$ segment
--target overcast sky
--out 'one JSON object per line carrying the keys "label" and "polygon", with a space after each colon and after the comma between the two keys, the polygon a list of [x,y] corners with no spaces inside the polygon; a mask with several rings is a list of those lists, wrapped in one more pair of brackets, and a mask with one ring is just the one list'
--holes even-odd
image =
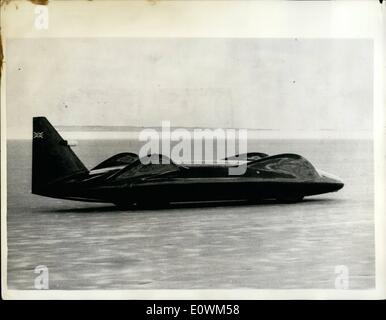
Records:
{"label": "overcast sky", "polygon": [[305,130],[372,131],[372,42],[368,40],[245,39],[174,39],[142,39],[117,38],[113,39],[38,39],[8,40],[6,48],[7,81],[6,86],[8,138],[30,137],[32,116],[45,115],[54,125],[160,126],[162,120],[169,120],[173,126],[190,127],[226,127],[264,129]]}

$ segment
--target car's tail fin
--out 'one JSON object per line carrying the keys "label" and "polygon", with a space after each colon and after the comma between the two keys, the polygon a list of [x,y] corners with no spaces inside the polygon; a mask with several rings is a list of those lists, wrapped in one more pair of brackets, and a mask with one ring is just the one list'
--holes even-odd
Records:
{"label": "car's tail fin", "polygon": [[70,176],[82,173],[88,173],[87,169],[68,145],[66,140],[63,139],[45,117],[34,117],[33,120],[32,159],[32,193],[40,194],[45,193],[50,184],[54,182]]}

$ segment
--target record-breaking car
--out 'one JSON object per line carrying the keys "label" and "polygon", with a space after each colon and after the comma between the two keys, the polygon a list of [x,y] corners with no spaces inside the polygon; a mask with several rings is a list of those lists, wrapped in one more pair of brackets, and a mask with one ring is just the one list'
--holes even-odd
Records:
{"label": "record-breaking car", "polygon": [[[162,155],[151,155],[151,159],[156,157],[158,161],[152,161],[148,159],[141,159],[134,153],[126,152],[113,155],[89,171],[71,149],[67,141],[63,139],[45,117],[33,117],[32,193],[43,196],[81,201],[115,203],[119,207],[166,204],[176,202],[193,202],[241,200],[252,201],[275,199],[281,202],[300,202],[304,197],[337,191],[345,185],[339,178],[315,168],[312,164],[300,155],[288,153],[273,155],[255,152],[226,158],[222,161],[207,163],[177,164]],[[229,175],[229,168],[239,166],[241,162],[246,165],[245,172],[241,175]]]}

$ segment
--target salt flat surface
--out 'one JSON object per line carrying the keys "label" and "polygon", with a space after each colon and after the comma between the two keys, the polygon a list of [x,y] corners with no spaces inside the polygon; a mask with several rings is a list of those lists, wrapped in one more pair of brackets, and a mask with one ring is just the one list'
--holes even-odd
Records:
{"label": "salt flat surface", "polygon": [[[8,285],[10,289],[34,289],[35,266],[46,265],[49,269],[49,289],[188,289],[243,288],[266,289],[334,289],[336,265],[346,265],[349,270],[349,284],[352,289],[373,288],[375,283],[372,140],[289,140],[250,141],[249,150],[271,154],[291,152],[303,155],[319,168],[340,176],[346,184],[340,192],[307,198],[305,202],[294,204],[280,204],[269,202],[258,205],[194,206],[169,208],[158,210],[119,211],[112,205],[75,202],[41,197],[30,193],[31,159],[31,143],[27,141],[8,141]],[[126,151],[139,152],[135,141],[90,141],[82,140],[74,150],[89,169],[115,153]]]}

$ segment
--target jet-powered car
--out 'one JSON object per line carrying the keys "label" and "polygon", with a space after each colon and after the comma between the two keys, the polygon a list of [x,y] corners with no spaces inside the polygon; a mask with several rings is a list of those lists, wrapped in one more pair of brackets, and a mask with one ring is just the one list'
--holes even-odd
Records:
{"label": "jet-powered car", "polygon": [[[194,202],[239,200],[254,201],[269,199],[274,199],[284,202],[298,202],[304,197],[337,191],[344,186],[343,182],[338,178],[316,169],[309,161],[297,154],[281,154],[270,156],[263,153],[250,153],[238,156],[229,157],[218,163],[208,164],[188,164],[178,165],[161,155],[152,155],[160,158],[157,164],[140,158],[135,154],[127,152],[116,154],[89,171],[74,153],[66,141],[62,138],[45,117],[33,117],[33,128],[32,193],[49,197],[82,201],[113,203],[121,207],[133,205],[155,205],[176,202]],[[246,164],[246,169],[243,175],[229,175],[229,168],[238,165],[242,161]]]}

